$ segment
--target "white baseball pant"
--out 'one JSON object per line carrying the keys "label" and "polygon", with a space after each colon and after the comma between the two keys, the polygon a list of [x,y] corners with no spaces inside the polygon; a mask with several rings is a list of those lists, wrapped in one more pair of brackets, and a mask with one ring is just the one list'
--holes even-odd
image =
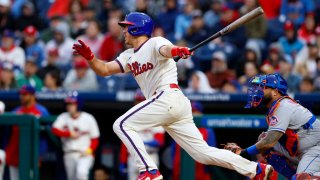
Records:
{"label": "white baseball pant", "polygon": [[9,166],[10,178],[10,180],[19,180],[19,167],[13,166]]}
{"label": "white baseball pant", "polygon": [[85,180],[89,179],[89,172],[92,166],[94,161],[94,157],[90,155],[88,156],[82,156],[81,153],[77,152],[72,152],[68,153],[65,153],[64,158],[64,162],[68,180]]}
{"label": "white baseball pant", "polygon": [[5,159],[6,155],[5,157],[5,151],[4,151],[0,149],[0,180],[4,179],[3,178],[5,165]]}
{"label": "white baseball pant", "polygon": [[192,114],[190,101],[184,95],[180,90],[174,89],[167,89],[157,93],[150,98],[136,105],[116,120],[113,126],[113,130],[126,146],[131,155],[136,159],[137,165],[140,172],[148,170],[157,169],[156,165],[146,151],[143,142],[137,132],[151,127],[162,126],[168,133],[192,158],[201,163],[207,165],[214,165],[234,170],[243,175],[253,178],[256,174],[257,163],[248,160],[227,150],[211,147],[204,141],[202,136],[198,129],[194,124]]}

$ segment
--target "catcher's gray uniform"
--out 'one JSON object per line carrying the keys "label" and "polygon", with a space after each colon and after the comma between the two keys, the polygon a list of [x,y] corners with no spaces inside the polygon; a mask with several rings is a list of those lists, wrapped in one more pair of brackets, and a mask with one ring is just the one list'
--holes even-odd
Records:
{"label": "catcher's gray uniform", "polygon": [[[320,175],[320,121],[307,109],[293,100],[289,98],[284,98],[274,103],[270,109],[267,119],[269,126],[268,131],[279,131],[285,133],[274,148],[275,150],[284,155],[293,162],[297,164],[297,173],[305,172],[314,175]],[[298,141],[296,141],[292,138],[296,132],[298,136]],[[292,155],[296,148],[297,152],[296,156]],[[297,146],[295,146],[294,142],[297,142]]]}

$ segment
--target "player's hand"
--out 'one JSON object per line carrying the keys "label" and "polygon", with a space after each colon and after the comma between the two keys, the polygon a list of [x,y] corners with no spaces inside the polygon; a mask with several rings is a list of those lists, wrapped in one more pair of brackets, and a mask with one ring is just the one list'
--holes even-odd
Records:
{"label": "player's hand", "polygon": [[72,139],[76,139],[80,137],[80,134],[76,132],[72,131],[70,132],[70,136]]}
{"label": "player's hand", "polygon": [[72,48],[74,49],[73,54],[78,54],[84,57],[86,60],[91,61],[94,59],[94,55],[89,46],[84,43],[83,41],[79,40],[78,39],[79,44],[75,43],[74,43]]}
{"label": "player's hand", "polygon": [[82,158],[84,156],[90,156],[94,153],[93,152],[91,148],[89,148],[81,154]]}
{"label": "player's hand", "polygon": [[190,52],[188,47],[182,47],[176,46],[171,49],[171,53],[172,57],[180,56],[179,57],[184,59],[188,58],[191,54],[192,56],[192,52]]}
{"label": "player's hand", "polygon": [[242,149],[242,148],[235,143],[229,143],[225,144],[220,144],[223,145],[224,149],[231,151],[234,153],[239,155],[241,153]]}

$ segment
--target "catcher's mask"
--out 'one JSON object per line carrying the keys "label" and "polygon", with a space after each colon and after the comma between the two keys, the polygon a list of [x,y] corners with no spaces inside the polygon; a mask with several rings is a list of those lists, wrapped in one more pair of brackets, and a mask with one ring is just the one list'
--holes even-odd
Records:
{"label": "catcher's mask", "polygon": [[245,107],[246,108],[258,107],[261,103],[264,95],[264,91],[263,90],[267,87],[275,89],[283,95],[286,96],[287,94],[287,82],[278,74],[270,74],[266,75],[258,75],[252,78],[249,82],[247,94],[247,103]]}

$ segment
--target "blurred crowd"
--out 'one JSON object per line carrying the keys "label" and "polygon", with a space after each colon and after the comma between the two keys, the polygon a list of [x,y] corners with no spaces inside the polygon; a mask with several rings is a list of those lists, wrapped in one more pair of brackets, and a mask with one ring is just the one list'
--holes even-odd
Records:
{"label": "blurred crowd", "polygon": [[190,93],[211,93],[215,92],[236,93],[246,93],[247,83],[254,75],[264,73],[279,73],[287,80],[290,93],[311,93],[320,91],[320,0],[273,0],[271,4],[269,0],[53,0],[0,0],[0,35],[1,39],[0,52],[0,90],[11,90],[20,88],[25,84],[31,85],[38,91],[61,91],[66,90],[89,91],[101,91],[134,90],[138,87],[130,74],[123,74],[110,77],[99,77],[89,67],[87,61],[80,56],[72,54],[72,45],[76,40],[81,39],[90,46],[96,57],[108,61],[114,60],[126,47],[123,43],[122,28],[116,23],[123,19],[128,12],[137,11],[149,14],[156,24],[153,36],[163,36],[177,45],[191,47],[223,28],[243,15],[259,6],[263,7],[264,15],[257,18],[223,37],[215,39],[198,49],[190,59],[182,60],[177,63],[178,69],[178,80],[181,87]]}

